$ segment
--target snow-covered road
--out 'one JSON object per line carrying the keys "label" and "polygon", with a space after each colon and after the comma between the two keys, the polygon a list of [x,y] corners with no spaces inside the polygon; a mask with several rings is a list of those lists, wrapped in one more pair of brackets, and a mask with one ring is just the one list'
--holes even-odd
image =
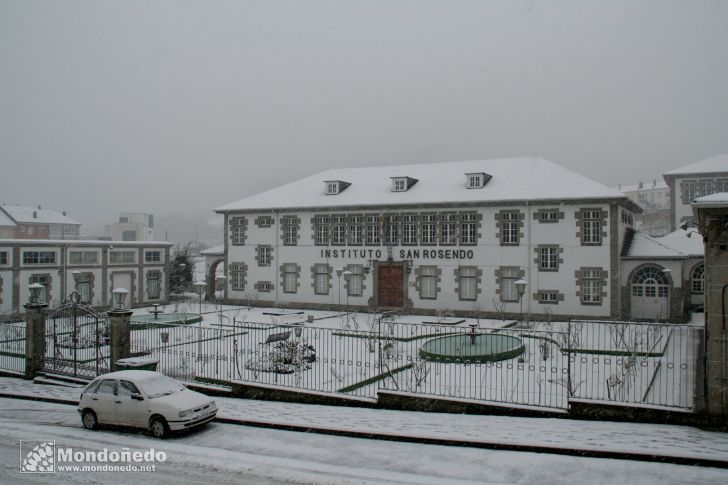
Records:
{"label": "snow-covered road", "polygon": [[[314,483],[318,484],[369,483],[455,484],[462,483],[591,483],[669,484],[728,483],[728,470],[666,464],[450,447],[369,440],[274,430],[216,423],[196,432],[161,441],[133,431],[104,430],[92,432],[83,429],[74,406],[0,398],[0,483],[127,483],[138,481],[153,483]],[[168,460],[158,464],[156,472],[142,474],[89,472],[59,472],[54,475],[19,474],[19,440],[55,440],[57,446],[70,446],[76,449],[91,450],[127,448],[143,450],[151,447],[166,452]]]}

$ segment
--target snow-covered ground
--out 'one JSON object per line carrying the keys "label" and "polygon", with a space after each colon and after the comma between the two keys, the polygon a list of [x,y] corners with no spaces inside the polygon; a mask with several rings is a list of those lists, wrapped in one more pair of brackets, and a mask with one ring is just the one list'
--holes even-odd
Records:
{"label": "snow-covered ground", "polygon": [[[103,430],[92,432],[83,429],[74,406],[6,399],[0,399],[3,412],[0,418],[0,483],[128,483],[136,481],[151,483],[256,483],[362,484],[373,483],[449,484],[469,483],[490,484],[597,484],[617,483],[644,484],[715,484],[728,482],[728,470],[720,469],[623,460],[590,458],[523,452],[500,451],[350,438],[214,423],[196,432],[161,441],[133,431]],[[69,446],[77,450],[145,450],[151,447],[167,454],[167,461],[156,464],[156,472],[131,474],[120,472],[58,472],[53,475],[19,475],[19,440],[55,440],[57,446]],[[417,425],[417,413],[399,413],[398,426],[405,429]],[[651,434],[641,430],[640,438],[648,442],[653,438],[659,439],[659,426]],[[264,408],[270,403],[258,402],[258,407]],[[533,431],[535,436],[542,431],[537,426]],[[378,411],[371,411],[374,423]],[[335,408],[330,416],[338,417]],[[268,412],[273,418],[275,409]]]}

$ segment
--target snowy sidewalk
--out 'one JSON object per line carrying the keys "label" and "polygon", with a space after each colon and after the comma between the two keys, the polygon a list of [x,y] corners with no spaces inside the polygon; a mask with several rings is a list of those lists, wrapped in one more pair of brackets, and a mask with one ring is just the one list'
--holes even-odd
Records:
{"label": "snowy sidewalk", "polygon": [[[260,426],[376,438],[495,448],[633,459],[646,459],[688,464],[692,463],[728,467],[728,433],[710,432],[687,426],[591,421],[568,419],[446,414],[275,402],[216,397],[219,408],[218,418],[223,421]],[[0,397],[21,396],[78,402],[80,389],[36,384],[20,379],[0,377]]]}

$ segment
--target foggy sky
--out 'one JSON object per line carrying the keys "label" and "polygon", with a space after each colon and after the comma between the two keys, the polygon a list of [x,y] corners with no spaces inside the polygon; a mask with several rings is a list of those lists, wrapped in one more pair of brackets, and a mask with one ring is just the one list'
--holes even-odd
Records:
{"label": "foggy sky", "polygon": [[527,155],[542,156],[608,185],[658,178],[662,172],[728,151],[728,1],[712,1],[394,1],[74,1],[0,1],[0,201],[62,209],[84,224],[83,233],[101,232],[101,224],[115,222],[119,211],[199,213],[327,168],[462,160]]}

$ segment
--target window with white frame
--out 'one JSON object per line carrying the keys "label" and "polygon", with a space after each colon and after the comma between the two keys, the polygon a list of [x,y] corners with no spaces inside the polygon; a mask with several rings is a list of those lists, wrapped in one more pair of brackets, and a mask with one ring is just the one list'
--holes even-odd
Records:
{"label": "window with white frame", "polygon": [[539,270],[544,271],[554,271],[558,270],[559,264],[559,258],[560,250],[558,246],[542,246],[538,248],[539,258]]}
{"label": "window with white frame", "polygon": [[7,265],[9,260],[8,259],[8,252],[6,251],[0,251],[0,265]]}
{"label": "window with white frame", "polygon": [[438,278],[439,274],[437,266],[420,266],[420,299],[436,299],[438,291]]}
{"label": "window with white frame", "polygon": [[417,216],[414,214],[406,214],[402,216],[402,233],[402,245],[417,245]]}
{"label": "window with white frame", "polygon": [[696,180],[685,180],[680,183],[681,191],[681,198],[683,204],[691,204],[697,196],[698,184]]}
{"label": "window with white frame", "polygon": [[109,253],[109,258],[110,264],[136,264],[136,255],[138,253],[134,250],[119,250],[117,251],[113,251]]}
{"label": "window with white frame", "polygon": [[161,271],[148,271],[146,277],[146,282],[147,296],[149,300],[159,299],[161,295]]}
{"label": "window with white frame", "polygon": [[23,251],[23,264],[55,264],[56,260],[56,253],[52,251]]}
{"label": "window with white frame", "polygon": [[69,264],[75,265],[88,264],[98,264],[98,251],[71,250],[69,253]]}
{"label": "window with white frame", "polygon": [[394,178],[393,181],[393,188],[392,190],[396,192],[402,192],[407,190],[407,182],[405,178]]}
{"label": "window with white frame", "polygon": [[698,181],[695,197],[700,197],[713,194],[713,181],[710,179],[702,179]]}
{"label": "window with white frame", "polygon": [[349,244],[354,245],[360,245],[363,243],[362,226],[363,220],[363,216],[349,216]]}
{"label": "window with white frame", "polygon": [[231,242],[232,245],[244,245],[245,241],[245,218],[241,217],[231,217],[230,220]]}
{"label": "window with white frame", "polygon": [[231,284],[231,289],[237,291],[243,291],[245,288],[245,278],[247,269],[245,263],[231,263],[229,267],[229,271]]}
{"label": "window with white frame", "polygon": [[289,246],[293,246],[297,245],[298,235],[298,225],[295,218],[291,216],[284,216],[282,219],[282,226],[284,237],[284,245]]}
{"label": "window with white frame", "polygon": [[162,261],[161,250],[146,250],[144,254],[145,254],[145,263],[158,263]]}
{"label": "window with white frame", "polygon": [[399,215],[384,215],[385,243],[387,245],[399,245]]}
{"label": "window with white frame", "polygon": [[520,269],[516,268],[504,267],[506,268],[501,268],[500,274],[500,278],[501,300],[504,301],[515,302],[519,301],[519,296],[517,287],[515,283],[521,278]]}
{"label": "window with white frame", "polygon": [[329,220],[327,216],[316,216],[314,219],[314,236],[316,245],[329,245]]}
{"label": "window with white frame", "polygon": [[718,179],[714,181],[714,192],[717,193],[728,192],[728,179]]}
{"label": "window with white frame", "polygon": [[421,215],[422,221],[422,245],[432,245],[436,244],[437,240],[437,213],[426,213]]}
{"label": "window with white frame", "polygon": [[602,242],[602,217],[601,210],[597,209],[582,210],[581,231],[581,238],[582,244],[600,245]]}
{"label": "window with white frame", "polygon": [[348,296],[362,296],[363,292],[363,288],[364,272],[363,265],[350,265],[348,268],[349,274],[346,281],[347,291]]}
{"label": "window with white frame", "polygon": [[477,267],[471,266],[459,267],[459,299],[464,300],[473,301],[477,299]]}
{"label": "window with white frame", "polygon": [[328,295],[329,293],[330,273],[328,264],[316,264],[314,268],[314,293],[318,295]]}
{"label": "window with white frame", "polygon": [[332,245],[342,245],[346,244],[346,237],[345,231],[346,227],[345,220],[345,216],[341,215],[337,215],[331,217],[332,223]]}
{"label": "window with white frame", "polygon": [[544,210],[540,210],[537,213],[537,221],[542,222],[551,223],[558,222],[560,214],[558,209],[546,209]]}
{"label": "window with white frame", "polygon": [[91,297],[92,275],[91,273],[79,273],[75,278],[75,289],[81,297],[81,301],[84,303],[91,304]]}
{"label": "window with white frame", "polygon": [[469,174],[468,177],[468,188],[481,188],[483,185],[483,175],[481,174]]}
{"label": "window with white frame", "polygon": [[257,246],[258,258],[258,266],[270,266],[271,262],[271,254],[272,248],[269,246]]}
{"label": "window with white frame", "polygon": [[283,265],[283,293],[296,293],[298,285],[298,274],[297,265],[294,263],[287,263]]}
{"label": "window with white frame", "polygon": [[704,295],[704,265],[700,263],[693,271],[691,277],[691,290],[693,295]]}
{"label": "window with white frame", "polygon": [[461,232],[460,241],[462,245],[475,245],[477,242],[477,213],[464,213],[460,215],[461,219]]}
{"label": "window with white frame", "polygon": [[601,269],[595,268],[590,269],[585,269],[581,270],[580,286],[581,302],[584,304],[599,304],[602,300],[601,294],[602,288],[602,273]]}
{"label": "window with white frame", "polygon": [[512,212],[501,212],[501,243],[507,245],[519,245],[520,219],[520,213],[516,211]]}
{"label": "window with white frame", "polygon": [[380,217],[375,215],[371,216],[367,216],[366,233],[366,245],[377,245],[381,243],[381,230]]}
{"label": "window with white frame", "polygon": [[539,303],[544,304],[558,304],[558,292],[551,290],[540,290],[537,292],[537,296]]}
{"label": "window with white frame", "polygon": [[441,226],[441,244],[446,245],[453,245],[457,243],[457,234],[458,218],[457,214],[441,214],[442,221]]}
{"label": "window with white frame", "polygon": [[339,183],[335,181],[331,181],[333,182],[328,182],[326,183],[327,191],[327,195],[334,195],[338,194],[339,190]]}

